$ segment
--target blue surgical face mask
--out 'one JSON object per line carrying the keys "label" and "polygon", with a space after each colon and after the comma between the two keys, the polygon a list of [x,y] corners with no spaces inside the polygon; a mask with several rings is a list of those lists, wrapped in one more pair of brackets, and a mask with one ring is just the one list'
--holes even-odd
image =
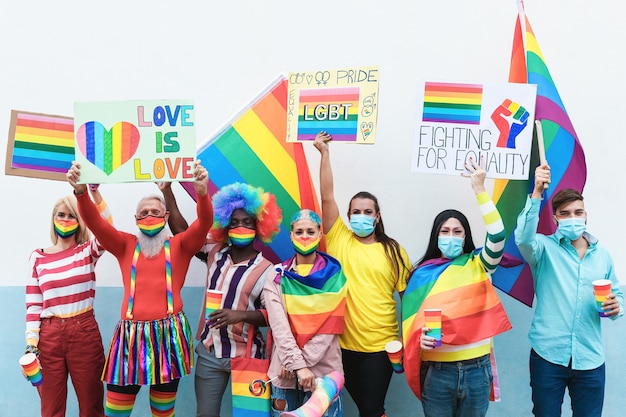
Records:
{"label": "blue surgical face mask", "polygon": [[350,226],[352,230],[357,236],[362,237],[366,237],[372,234],[374,231],[375,225],[374,227],[375,218],[367,215],[361,214],[352,214],[350,217]]}
{"label": "blue surgical face mask", "polygon": [[438,247],[444,257],[449,259],[453,259],[457,257],[462,254],[463,250],[464,238],[462,238],[451,236],[438,236]]}
{"label": "blue surgical face mask", "polygon": [[581,218],[568,218],[564,219],[558,219],[558,231],[565,237],[572,241],[576,240],[581,237],[586,230],[586,226],[585,219]]}

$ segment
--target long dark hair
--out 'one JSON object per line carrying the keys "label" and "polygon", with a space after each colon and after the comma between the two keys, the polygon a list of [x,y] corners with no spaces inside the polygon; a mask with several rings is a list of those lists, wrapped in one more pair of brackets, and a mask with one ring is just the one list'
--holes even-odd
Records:
{"label": "long dark hair", "polygon": [[[377,240],[378,241],[383,244],[384,250],[386,255],[392,262],[396,274],[398,277],[403,269],[410,270],[410,267],[404,263],[401,252],[401,246],[397,241],[387,235],[384,230],[384,226],[382,216],[379,216],[379,221],[375,224],[374,234]],[[348,217],[350,217],[350,209],[352,201],[356,199],[368,199],[374,201],[375,211],[377,215],[380,211],[379,204],[377,198],[372,194],[365,191],[361,191],[354,195],[349,202]]]}
{"label": "long dark hair", "polygon": [[415,265],[416,267],[429,260],[439,258],[442,256],[441,252],[438,246],[438,238],[442,225],[451,218],[458,219],[465,230],[465,238],[463,248],[463,253],[469,253],[475,251],[470,225],[465,215],[458,211],[453,209],[447,209],[438,214],[434,220],[427,249],[424,255]]}

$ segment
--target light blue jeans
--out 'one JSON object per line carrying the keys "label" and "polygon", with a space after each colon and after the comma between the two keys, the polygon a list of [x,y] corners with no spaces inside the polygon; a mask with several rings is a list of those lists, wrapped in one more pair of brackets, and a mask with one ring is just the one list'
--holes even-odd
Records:
{"label": "light blue jeans", "polygon": [[[275,417],[279,417],[281,412],[288,411],[293,411],[299,407],[296,400],[297,391],[294,389],[285,389],[272,386],[272,392],[271,396],[272,400],[272,415]],[[343,417],[343,389],[334,401],[332,401],[327,410],[321,417]],[[276,410],[274,407],[274,399],[279,399],[286,400],[287,404],[285,410]],[[311,397],[312,392],[306,392],[304,398],[304,403]]]}
{"label": "light blue jeans", "polygon": [[422,391],[422,406],[426,417],[484,417],[488,410],[491,385],[493,378],[489,354],[475,359],[453,362],[423,362],[421,369]]}

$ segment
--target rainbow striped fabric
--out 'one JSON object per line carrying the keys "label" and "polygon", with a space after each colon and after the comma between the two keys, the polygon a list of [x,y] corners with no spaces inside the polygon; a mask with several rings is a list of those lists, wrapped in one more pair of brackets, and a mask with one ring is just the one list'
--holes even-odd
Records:
{"label": "rainbow striped fabric", "polygon": [[11,114],[11,121],[9,137],[9,146],[5,170],[6,175],[17,175],[66,181],[65,174],[70,167],[74,156],[74,124],[73,119],[69,117],[32,113],[13,110]]}
{"label": "rainbow striped fabric", "polygon": [[[212,195],[223,186],[236,182],[242,182],[259,187],[275,195],[278,203],[284,214],[280,231],[269,246],[258,247],[266,258],[277,264],[295,254],[289,235],[290,227],[289,220],[292,214],[301,209],[308,208],[320,214],[320,208],[303,148],[301,143],[286,143],[287,109],[287,79],[282,76],[276,80],[219,131],[207,139],[198,149],[198,157],[209,172],[209,190]],[[192,183],[181,183],[190,194],[195,197]]]}
{"label": "rainbow striped fabric", "polygon": [[299,91],[299,108],[297,140],[314,140],[317,133],[324,130],[332,136],[334,141],[357,141],[358,111],[360,91],[360,87],[336,87],[320,89],[303,89]]}
{"label": "rainbow striped fabric", "polygon": [[470,124],[480,124],[483,86],[476,84],[444,83],[430,82],[426,82],[424,92],[423,115],[423,121],[432,122]]}
{"label": "rainbow striped fabric", "polygon": [[[451,261],[441,259],[429,260],[413,272],[402,300],[402,320],[403,338],[405,347],[403,363],[408,384],[416,395],[421,399],[420,373],[421,355],[420,342],[421,330],[425,323],[424,309],[437,308],[442,309],[442,342],[451,345],[468,345],[494,336],[512,328],[505,311],[478,256],[473,253],[460,256]],[[453,352],[447,352],[445,361],[468,359],[465,357],[455,358]],[[459,354],[467,354],[465,350]]]}
{"label": "rainbow striped fabric", "polygon": [[293,258],[283,264],[282,278],[280,282],[286,309],[293,334],[300,349],[316,334],[342,334],[344,327],[344,318],[347,290],[346,278],[338,261],[329,255],[318,252],[312,271],[308,276],[304,277],[288,269],[293,264]]}
{"label": "rainbow striped fabric", "polygon": [[[553,194],[564,188],[572,188],[582,192],[586,181],[586,165],[584,152],[548,69],[528,19],[520,2],[514,37],[509,78],[510,82],[537,84],[536,119],[541,120],[546,152],[546,158],[551,169],[551,186],[545,193],[540,214],[538,232],[544,234],[554,233],[555,226],[552,220],[552,212],[548,203]],[[506,252],[515,258],[522,259],[513,238],[518,216],[524,206],[526,198],[534,185],[533,174],[528,181],[495,179],[493,197],[500,212],[507,232]],[[532,274],[528,265],[523,261],[520,266],[498,269],[492,277],[494,285],[525,304],[531,307],[534,295]],[[530,167],[536,167],[539,161],[537,152],[533,152]]]}

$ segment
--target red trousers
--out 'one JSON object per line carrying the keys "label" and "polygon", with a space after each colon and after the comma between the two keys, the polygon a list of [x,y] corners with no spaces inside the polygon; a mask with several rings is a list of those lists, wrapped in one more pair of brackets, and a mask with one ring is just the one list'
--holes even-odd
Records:
{"label": "red trousers", "polygon": [[66,412],[67,388],[68,375],[70,376],[78,399],[80,417],[104,417],[103,402],[104,388],[101,377],[105,359],[101,335],[92,310],[80,315],[69,318],[55,318],[42,319],[40,329],[40,338],[38,346],[41,352],[39,359],[41,363],[43,382],[39,389],[41,400],[41,417],[64,417]]}

